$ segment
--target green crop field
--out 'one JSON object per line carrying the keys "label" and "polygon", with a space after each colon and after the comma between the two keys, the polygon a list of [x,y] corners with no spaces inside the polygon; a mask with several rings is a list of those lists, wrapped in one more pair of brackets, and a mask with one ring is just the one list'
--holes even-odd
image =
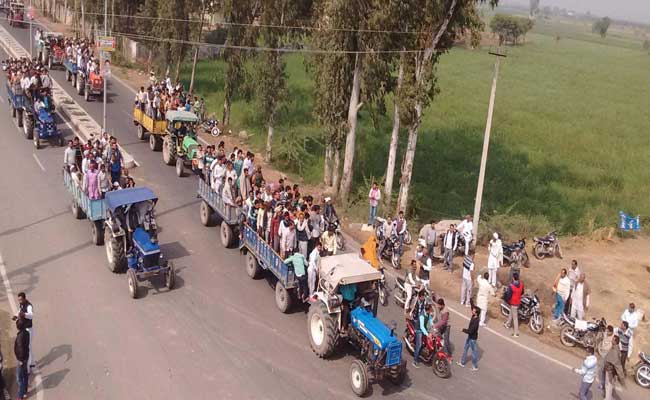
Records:
{"label": "green crop field", "polygon": [[[483,211],[494,219],[518,224],[518,230],[557,228],[566,233],[587,233],[596,228],[615,224],[619,209],[645,216],[650,215],[650,169],[645,165],[650,156],[650,54],[641,50],[641,43],[626,37],[601,38],[564,23],[560,41],[555,40],[559,28],[550,27],[546,20],[535,33],[529,34],[524,45],[507,48],[508,56],[501,65],[486,181]],[[426,111],[422,123],[414,171],[413,210],[419,219],[457,217],[473,210],[474,199],[494,60],[486,48],[471,51],[458,48],[443,57],[438,68],[440,94]],[[276,125],[277,144],[282,137],[305,141],[309,149],[301,173],[307,182],[320,180],[323,150],[318,140],[321,130],[312,117],[312,82],[300,55],[288,55],[289,99]],[[384,175],[392,115],[375,117],[375,124],[366,106],[361,110],[356,163],[356,181],[363,189],[367,178]],[[221,61],[202,61],[198,67],[197,87],[206,98],[209,110],[221,118],[223,99],[223,65]],[[238,99],[232,107],[233,130],[245,129],[254,134],[252,144],[261,150],[265,137],[263,123],[257,116],[255,103]],[[393,109],[390,98],[386,108]],[[357,207],[365,208],[365,200]]]}

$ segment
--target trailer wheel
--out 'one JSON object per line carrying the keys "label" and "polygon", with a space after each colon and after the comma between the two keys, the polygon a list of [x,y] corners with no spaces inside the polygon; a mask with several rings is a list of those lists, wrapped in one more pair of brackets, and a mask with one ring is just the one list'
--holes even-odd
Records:
{"label": "trailer wheel", "polygon": [[151,151],[155,151],[156,152],[161,150],[162,148],[162,141],[159,136],[153,134],[149,134],[149,146]]}
{"label": "trailer wheel", "polygon": [[76,86],[77,94],[81,95],[84,93],[84,89],[83,78],[81,79],[77,76],[76,82]]}
{"label": "trailer wheel", "polygon": [[98,246],[100,246],[104,245],[104,238],[103,221],[99,220],[97,221],[92,221],[92,225],[91,230],[93,243]]}
{"label": "trailer wheel", "polygon": [[88,102],[90,98],[89,91],[89,87],[90,86],[86,85],[84,91],[84,99],[87,103]]}
{"label": "trailer wheel", "polygon": [[108,262],[108,267],[110,271],[115,273],[122,272],[127,268],[127,261],[122,238],[113,237],[109,227],[106,227],[105,232],[105,245]]}
{"label": "trailer wheel", "polygon": [[144,128],[142,125],[138,124],[137,127],[137,138],[141,140],[145,140],[146,133]]}
{"label": "trailer wheel", "polygon": [[275,292],[275,296],[276,304],[282,313],[288,313],[291,307],[292,301],[291,294],[290,290],[287,290],[282,283],[278,280],[276,283]]}
{"label": "trailer wheel", "polygon": [[83,211],[79,205],[73,199],[71,209],[72,209],[72,213],[76,220],[77,219],[84,219],[85,217],[85,215]]}
{"label": "trailer wheel", "polygon": [[17,112],[17,124],[19,128],[22,128],[23,126],[23,111],[22,109],[18,109]]}
{"label": "trailer wheel", "polygon": [[175,269],[173,263],[170,261],[168,261],[168,265],[169,269],[165,275],[165,286],[166,286],[168,290],[172,290],[175,284]]}
{"label": "trailer wheel", "polygon": [[137,277],[134,270],[135,269],[129,268],[127,272],[127,279],[129,290],[129,292],[132,298],[135,299],[138,297],[138,286]]}
{"label": "trailer wheel", "polygon": [[[35,121],[33,116],[23,114],[23,128],[24,134],[26,139],[31,140],[34,138],[34,127]],[[35,140],[34,142],[35,146],[37,143]],[[38,150],[38,146],[36,146],[37,148]]]}
{"label": "trailer wheel", "polygon": [[229,248],[232,244],[233,240],[233,232],[231,227],[224,221],[222,221],[220,231],[221,240],[222,244],[225,248]]}
{"label": "trailer wheel", "polygon": [[313,352],[320,358],[327,358],[333,354],[339,336],[338,327],[333,316],[329,314],[325,305],[320,300],[310,306],[307,320],[310,344]]}
{"label": "trailer wheel", "polygon": [[212,224],[212,219],[214,212],[207,202],[205,200],[201,202],[200,209],[200,215],[201,223],[205,226],[211,226]]}
{"label": "trailer wheel", "polygon": [[72,77],[71,81],[72,87],[76,88],[77,84],[77,74],[73,74]]}
{"label": "trailer wheel", "polygon": [[366,364],[359,360],[354,360],[350,367],[350,382],[352,390],[357,396],[362,397],[367,394],[368,390],[369,383],[368,376],[368,370]]}
{"label": "trailer wheel", "polygon": [[262,273],[262,269],[254,255],[249,251],[246,256],[246,271],[250,278],[254,279],[258,279]]}
{"label": "trailer wheel", "polygon": [[394,385],[401,386],[406,378],[407,366],[406,360],[402,359],[400,365],[391,367],[390,370],[389,379]]}
{"label": "trailer wheel", "polygon": [[176,160],[176,167],[175,165],[176,175],[179,177],[183,177],[184,175],[184,160],[181,158],[179,156]]}
{"label": "trailer wheel", "polygon": [[61,147],[63,147],[65,144],[64,138],[62,134],[60,134],[59,137],[58,141],[58,145]]}
{"label": "trailer wheel", "polygon": [[48,58],[47,66],[48,70],[51,70],[52,66],[52,58],[50,55]]}

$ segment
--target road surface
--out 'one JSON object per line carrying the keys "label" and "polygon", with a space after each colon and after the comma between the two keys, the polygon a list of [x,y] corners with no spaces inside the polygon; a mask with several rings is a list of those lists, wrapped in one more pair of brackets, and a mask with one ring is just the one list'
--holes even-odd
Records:
{"label": "road surface", "polygon": [[[38,151],[22,135],[11,118],[3,92],[0,110],[0,169],[0,249],[14,292],[25,291],[35,307],[35,352],[43,379],[41,390],[45,399],[310,399],[355,398],[348,386],[348,368],[355,356],[346,348],[332,360],[322,361],[311,352],[307,336],[306,309],[299,309],[285,316],[275,306],[274,293],[267,280],[250,280],[243,269],[244,259],[238,251],[221,247],[217,229],[200,225],[195,177],[176,178],[173,167],[163,165],[160,153],[150,152],[147,142],[138,141],[130,116],[133,94],[114,80],[110,85],[108,128],[141,165],[134,173],[137,184],[151,187],[160,198],[157,208],[163,252],[174,261],[178,271],[177,288],[169,292],[159,283],[157,289],[142,290],[142,299],[132,300],[128,295],[125,275],[108,272],[104,249],[90,242],[90,222],[72,219],[69,198],[61,182],[62,149],[50,145]],[[480,370],[475,372],[455,366],[451,380],[436,379],[430,368],[413,369],[409,363],[409,375],[403,387],[375,384],[370,398],[411,399],[566,399],[576,392],[580,379],[565,367],[534,354],[488,331],[479,332]],[[61,70],[51,75],[78,100],[97,121],[101,121],[101,102],[84,103],[65,82]],[[460,331],[468,322],[452,313],[452,341],[458,358],[465,338]],[[398,333],[404,328],[402,312],[392,304],[379,310],[383,321],[399,321]],[[9,28],[1,22],[27,48],[27,30]],[[61,123],[69,138],[73,134]]]}

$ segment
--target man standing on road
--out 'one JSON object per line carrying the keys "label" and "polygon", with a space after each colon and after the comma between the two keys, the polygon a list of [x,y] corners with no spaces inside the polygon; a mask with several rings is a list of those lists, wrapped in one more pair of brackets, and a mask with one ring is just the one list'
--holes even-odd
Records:
{"label": "man standing on road", "polygon": [[521,297],[524,291],[524,283],[519,281],[519,276],[516,272],[513,276],[512,281],[506,290],[504,297],[510,306],[510,311],[508,319],[504,325],[507,328],[513,327],[512,337],[519,337],[518,324],[519,326],[518,315],[518,311],[521,301]]}
{"label": "man standing on road", "polygon": [[33,332],[33,307],[31,303],[26,299],[26,295],[23,291],[18,294],[19,310],[18,314],[14,316],[14,320],[23,320],[23,327],[28,331],[29,335],[29,362],[26,366],[28,367],[28,371],[35,366],[32,352]]}
{"label": "man standing on road", "polygon": [[584,360],[580,368],[575,368],[574,372],[582,376],[581,383],[578,395],[579,400],[587,400],[591,399],[591,387],[594,381],[597,369],[598,362],[594,352],[594,348],[590,346],[586,348],[588,356]]}
{"label": "man standing on road", "polygon": [[493,232],[493,239],[490,240],[488,247],[488,269],[489,277],[488,282],[494,287],[496,287],[497,279],[497,269],[503,265],[503,250],[502,243],[497,232]]}
{"label": "man standing on road", "polygon": [[473,239],[472,234],[473,236],[473,224],[471,215],[466,215],[464,220],[458,225],[457,230],[462,236],[464,240],[465,244],[465,256],[469,255],[469,251]]}
{"label": "man standing on road", "polygon": [[308,276],[309,296],[312,298],[316,290],[317,277],[320,266],[320,254],[322,250],[322,244],[319,242],[317,242],[309,257]]}
{"label": "man standing on road", "polygon": [[30,335],[25,326],[25,319],[20,318],[16,320],[16,326],[18,330],[14,345],[14,351],[17,362],[17,378],[18,384],[17,399],[23,399],[27,398],[27,394],[29,374],[28,363],[31,356],[30,351]]}
{"label": "man standing on road", "polygon": [[433,259],[434,255],[434,248],[435,246],[437,233],[435,227],[435,220],[431,220],[430,224],[423,226],[419,233],[419,238],[424,240],[425,242],[427,253],[428,256]]}
{"label": "man standing on road", "polygon": [[468,327],[461,330],[468,335],[465,344],[463,353],[460,360],[456,364],[463,368],[464,368],[466,363],[468,350],[471,349],[472,354],[471,362],[472,360],[472,371],[478,371],[478,355],[477,342],[479,326],[479,309],[476,307],[472,307],[472,315]]}
{"label": "man standing on road", "polygon": [[436,332],[443,338],[443,345],[444,349],[447,354],[451,354],[449,343],[450,343],[450,335],[448,323],[449,319],[449,311],[445,307],[445,302],[443,298],[439,298],[436,303],[438,310],[438,319],[433,327]]}
{"label": "man standing on road", "polygon": [[480,317],[479,326],[486,326],[485,320],[487,314],[489,299],[490,297],[495,295],[495,290],[489,282],[488,279],[489,274],[486,271],[483,276],[479,276],[477,280],[478,290],[476,300],[476,306],[480,308]]}
{"label": "man standing on road", "polygon": [[590,304],[590,288],[588,284],[585,280],[586,276],[585,273],[581,273],[576,283],[571,296],[571,311],[570,316],[582,320],[584,319],[584,312],[589,308]]}
{"label": "man standing on road", "polygon": [[[634,303],[629,303],[628,308],[622,313],[621,317],[621,321],[625,321],[628,323],[628,327],[633,334],[638,326],[639,322],[643,317],[641,313],[636,309]],[[629,353],[632,354],[633,342],[631,338],[629,345]]]}
{"label": "man standing on road", "polygon": [[369,200],[370,212],[368,225],[373,227],[375,219],[378,205],[381,196],[381,192],[378,187],[378,183],[374,181],[371,190],[370,188],[369,196]]}
{"label": "man standing on road", "polygon": [[443,238],[443,254],[444,264],[447,270],[452,274],[453,268],[453,256],[457,246],[457,234],[455,230],[455,225],[451,224],[448,229]]}
{"label": "man standing on road", "polygon": [[625,373],[625,367],[627,359],[630,354],[630,343],[632,339],[633,335],[632,331],[629,329],[629,325],[627,321],[622,321],[620,327],[616,328],[614,333],[619,339],[619,344],[620,358],[624,375]]}
{"label": "man standing on road", "polygon": [[472,290],[473,289],[472,282],[472,272],[474,269],[474,263],[472,259],[469,255],[464,256],[463,265],[462,279],[461,290],[461,296],[460,301],[461,305],[464,305],[469,308],[471,306]]}

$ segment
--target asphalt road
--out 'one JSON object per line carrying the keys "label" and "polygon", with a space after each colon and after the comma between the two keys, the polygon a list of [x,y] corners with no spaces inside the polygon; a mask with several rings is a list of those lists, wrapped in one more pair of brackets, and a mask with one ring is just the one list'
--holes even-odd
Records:
{"label": "asphalt road", "polygon": [[[0,170],[0,248],[14,292],[25,291],[35,306],[35,354],[40,363],[45,399],[307,399],[355,398],[348,385],[348,369],[354,353],[346,347],[333,360],[321,361],[309,349],[304,308],[287,315],[277,311],[273,291],[266,280],[250,280],[243,269],[244,259],[237,250],[221,248],[217,229],[200,225],[195,177],[176,178],[173,167],[163,165],[160,153],[151,153],[146,142],[138,141],[130,116],[133,94],[119,83],[111,82],[108,109],[108,128],[141,165],[134,173],[137,184],[151,187],[160,198],[157,209],[162,249],[178,268],[177,288],[169,292],[159,283],[142,292],[143,298],[133,301],[128,295],[125,274],[113,274],[107,269],[104,249],[90,242],[90,222],[72,219],[69,197],[62,184],[60,170],[64,150],[49,145],[37,152],[18,130],[9,113],[4,92],[0,106]],[[409,365],[409,375],[403,387],[375,384],[370,398],[449,399],[566,399],[575,395],[580,379],[569,370],[485,330],[479,333],[480,372],[454,367],[452,379],[440,380],[427,368],[414,369]],[[452,313],[452,341],[458,358],[465,338],[459,330],[468,322]],[[393,304],[380,310],[383,321],[396,320],[404,328],[401,311]],[[92,116],[101,123],[101,102],[84,103],[81,97],[74,95]],[[26,48],[29,30],[8,28]],[[52,76],[67,89],[61,71]],[[578,363],[577,359],[562,355],[567,362]],[[542,352],[555,357],[551,350],[539,347]],[[59,125],[71,137],[65,124]],[[533,344],[534,339],[520,338]]]}

